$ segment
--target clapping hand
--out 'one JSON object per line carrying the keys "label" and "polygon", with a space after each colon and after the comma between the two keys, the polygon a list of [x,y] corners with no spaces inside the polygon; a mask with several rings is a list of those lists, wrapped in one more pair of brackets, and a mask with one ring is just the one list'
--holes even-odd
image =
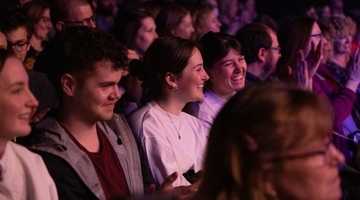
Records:
{"label": "clapping hand", "polygon": [[360,52],[359,48],[357,48],[352,59],[351,64],[348,69],[349,78],[347,82],[346,87],[350,89],[355,92],[356,92],[357,89],[360,82]]}
{"label": "clapping hand", "polygon": [[352,62],[349,68],[348,69],[349,76],[349,80],[359,80],[360,78],[360,52],[359,47],[355,51],[353,59],[352,57]]}
{"label": "clapping hand", "polygon": [[156,191],[155,186],[154,184],[150,185],[146,192],[146,194],[151,195],[158,194],[167,195],[175,198],[176,199],[183,199],[195,194],[194,192],[197,190],[200,185],[201,181],[201,180],[198,181],[189,186],[185,186],[173,187],[172,184],[178,177],[178,173],[174,171],[174,173],[167,177],[163,183],[160,186],[158,191]]}
{"label": "clapping hand", "polygon": [[308,75],[309,79],[313,79],[312,78],[315,74],[320,64],[321,60],[323,56],[323,43],[321,39],[320,41],[316,48],[315,49],[315,45],[312,41],[311,44],[311,48],[309,53],[306,59],[308,71]]}
{"label": "clapping hand", "polygon": [[295,63],[294,61],[293,68],[294,68],[293,72],[293,76],[297,85],[300,87],[307,89],[309,88],[309,82],[308,67],[307,63],[304,58],[304,55],[303,50],[299,50],[296,54]]}

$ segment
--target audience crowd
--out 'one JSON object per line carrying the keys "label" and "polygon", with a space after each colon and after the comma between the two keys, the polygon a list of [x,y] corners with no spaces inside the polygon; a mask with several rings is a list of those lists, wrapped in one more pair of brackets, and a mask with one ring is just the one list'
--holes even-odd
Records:
{"label": "audience crowd", "polygon": [[298,8],[281,11],[279,16],[273,18],[271,9],[268,13],[258,12],[259,0],[1,0],[0,8],[0,199],[23,200],[92,199],[159,199],[268,200],[272,199],[319,200],[360,200],[360,8],[349,8],[344,0],[316,0],[299,3]]}

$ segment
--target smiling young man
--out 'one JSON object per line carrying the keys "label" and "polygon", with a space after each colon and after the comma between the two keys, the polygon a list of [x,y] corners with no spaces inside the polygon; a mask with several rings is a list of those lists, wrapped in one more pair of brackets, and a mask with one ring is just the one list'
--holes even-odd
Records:
{"label": "smiling young man", "polygon": [[246,74],[246,86],[258,83],[266,82],[270,82],[277,81],[277,78],[272,74],[275,72],[276,64],[281,55],[280,53],[280,49],[277,37],[276,32],[265,25],[260,23],[251,23],[246,25],[237,33],[236,37],[238,41],[239,41],[243,48],[245,58],[248,68]]}
{"label": "smiling young man", "polygon": [[126,48],[115,40],[113,36],[91,28],[78,26],[65,29],[55,35],[47,47],[45,63],[49,66],[47,74],[59,96],[59,109],[50,111],[46,117],[36,125],[33,131],[34,139],[30,148],[42,156],[57,187],[60,199],[109,199],[121,196],[129,196],[143,193],[143,184],[141,174],[140,160],[133,135],[123,117],[118,115],[113,115],[114,104],[122,95],[117,85],[122,75],[123,69],[128,63]]}
{"label": "smiling young man", "polygon": [[[41,155],[57,187],[59,199],[114,199],[125,196],[132,196],[144,193],[142,170],[139,154],[134,137],[124,117],[113,113],[114,104],[122,95],[117,85],[121,78],[124,68],[128,65],[127,49],[115,39],[113,35],[92,28],[81,26],[67,28],[56,34],[47,47],[45,63],[50,66],[47,73],[59,97],[59,109],[50,111],[42,121],[35,125],[31,139],[32,143],[28,147]],[[172,189],[171,185],[178,176],[174,173],[160,186],[161,190]],[[173,190],[175,194],[185,194],[194,190],[198,185],[189,187]],[[154,185],[146,190],[154,190]]]}

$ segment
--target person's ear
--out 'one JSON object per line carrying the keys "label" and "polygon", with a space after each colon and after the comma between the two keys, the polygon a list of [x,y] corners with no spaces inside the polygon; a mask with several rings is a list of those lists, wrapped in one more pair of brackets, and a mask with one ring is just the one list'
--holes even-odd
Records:
{"label": "person's ear", "polygon": [[55,29],[56,27],[57,31],[60,31],[64,29],[65,27],[65,23],[61,21],[58,21],[55,26]]}
{"label": "person's ear", "polygon": [[259,49],[257,55],[258,60],[261,62],[265,62],[267,51],[266,49],[262,47],[262,48]]}
{"label": "person's ear", "polygon": [[175,75],[169,72],[168,71],[165,75],[165,80],[170,89],[173,91],[177,90],[177,86],[176,82]]}
{"label": "person's ear", "polygon": [[67,73],[65,74],[61,77],[61,86],[64,93],[68,96],[74,96],[75,91],[76,81],[73,76]]}
{"label": "person's ear", "polygon": [[27,47],[26,51],[29,51],[31,44],[30,46],[31,40],[31,36],[28,40],[28,44],[29,43]]}

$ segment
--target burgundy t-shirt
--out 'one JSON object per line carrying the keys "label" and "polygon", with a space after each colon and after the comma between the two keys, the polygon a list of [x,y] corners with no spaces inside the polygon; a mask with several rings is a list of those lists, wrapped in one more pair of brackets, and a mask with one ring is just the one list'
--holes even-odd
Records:
{"label": "burgundy t-shirt", "polygon": [[130,194],[127,185],[123,170],[121,166],[117,156],[110,142],[100,128],[96,126],[98,136],[100,144],[100,148],[99,152],[95,153],[90,152],[86,150],[66,128],[64,128],[72,140],[76,143],[78,147],[88,155],[91,160],[93,164],[100,182],[105,195],[106,199],[110,199],[115,198],[121,196],[129,196]]}

